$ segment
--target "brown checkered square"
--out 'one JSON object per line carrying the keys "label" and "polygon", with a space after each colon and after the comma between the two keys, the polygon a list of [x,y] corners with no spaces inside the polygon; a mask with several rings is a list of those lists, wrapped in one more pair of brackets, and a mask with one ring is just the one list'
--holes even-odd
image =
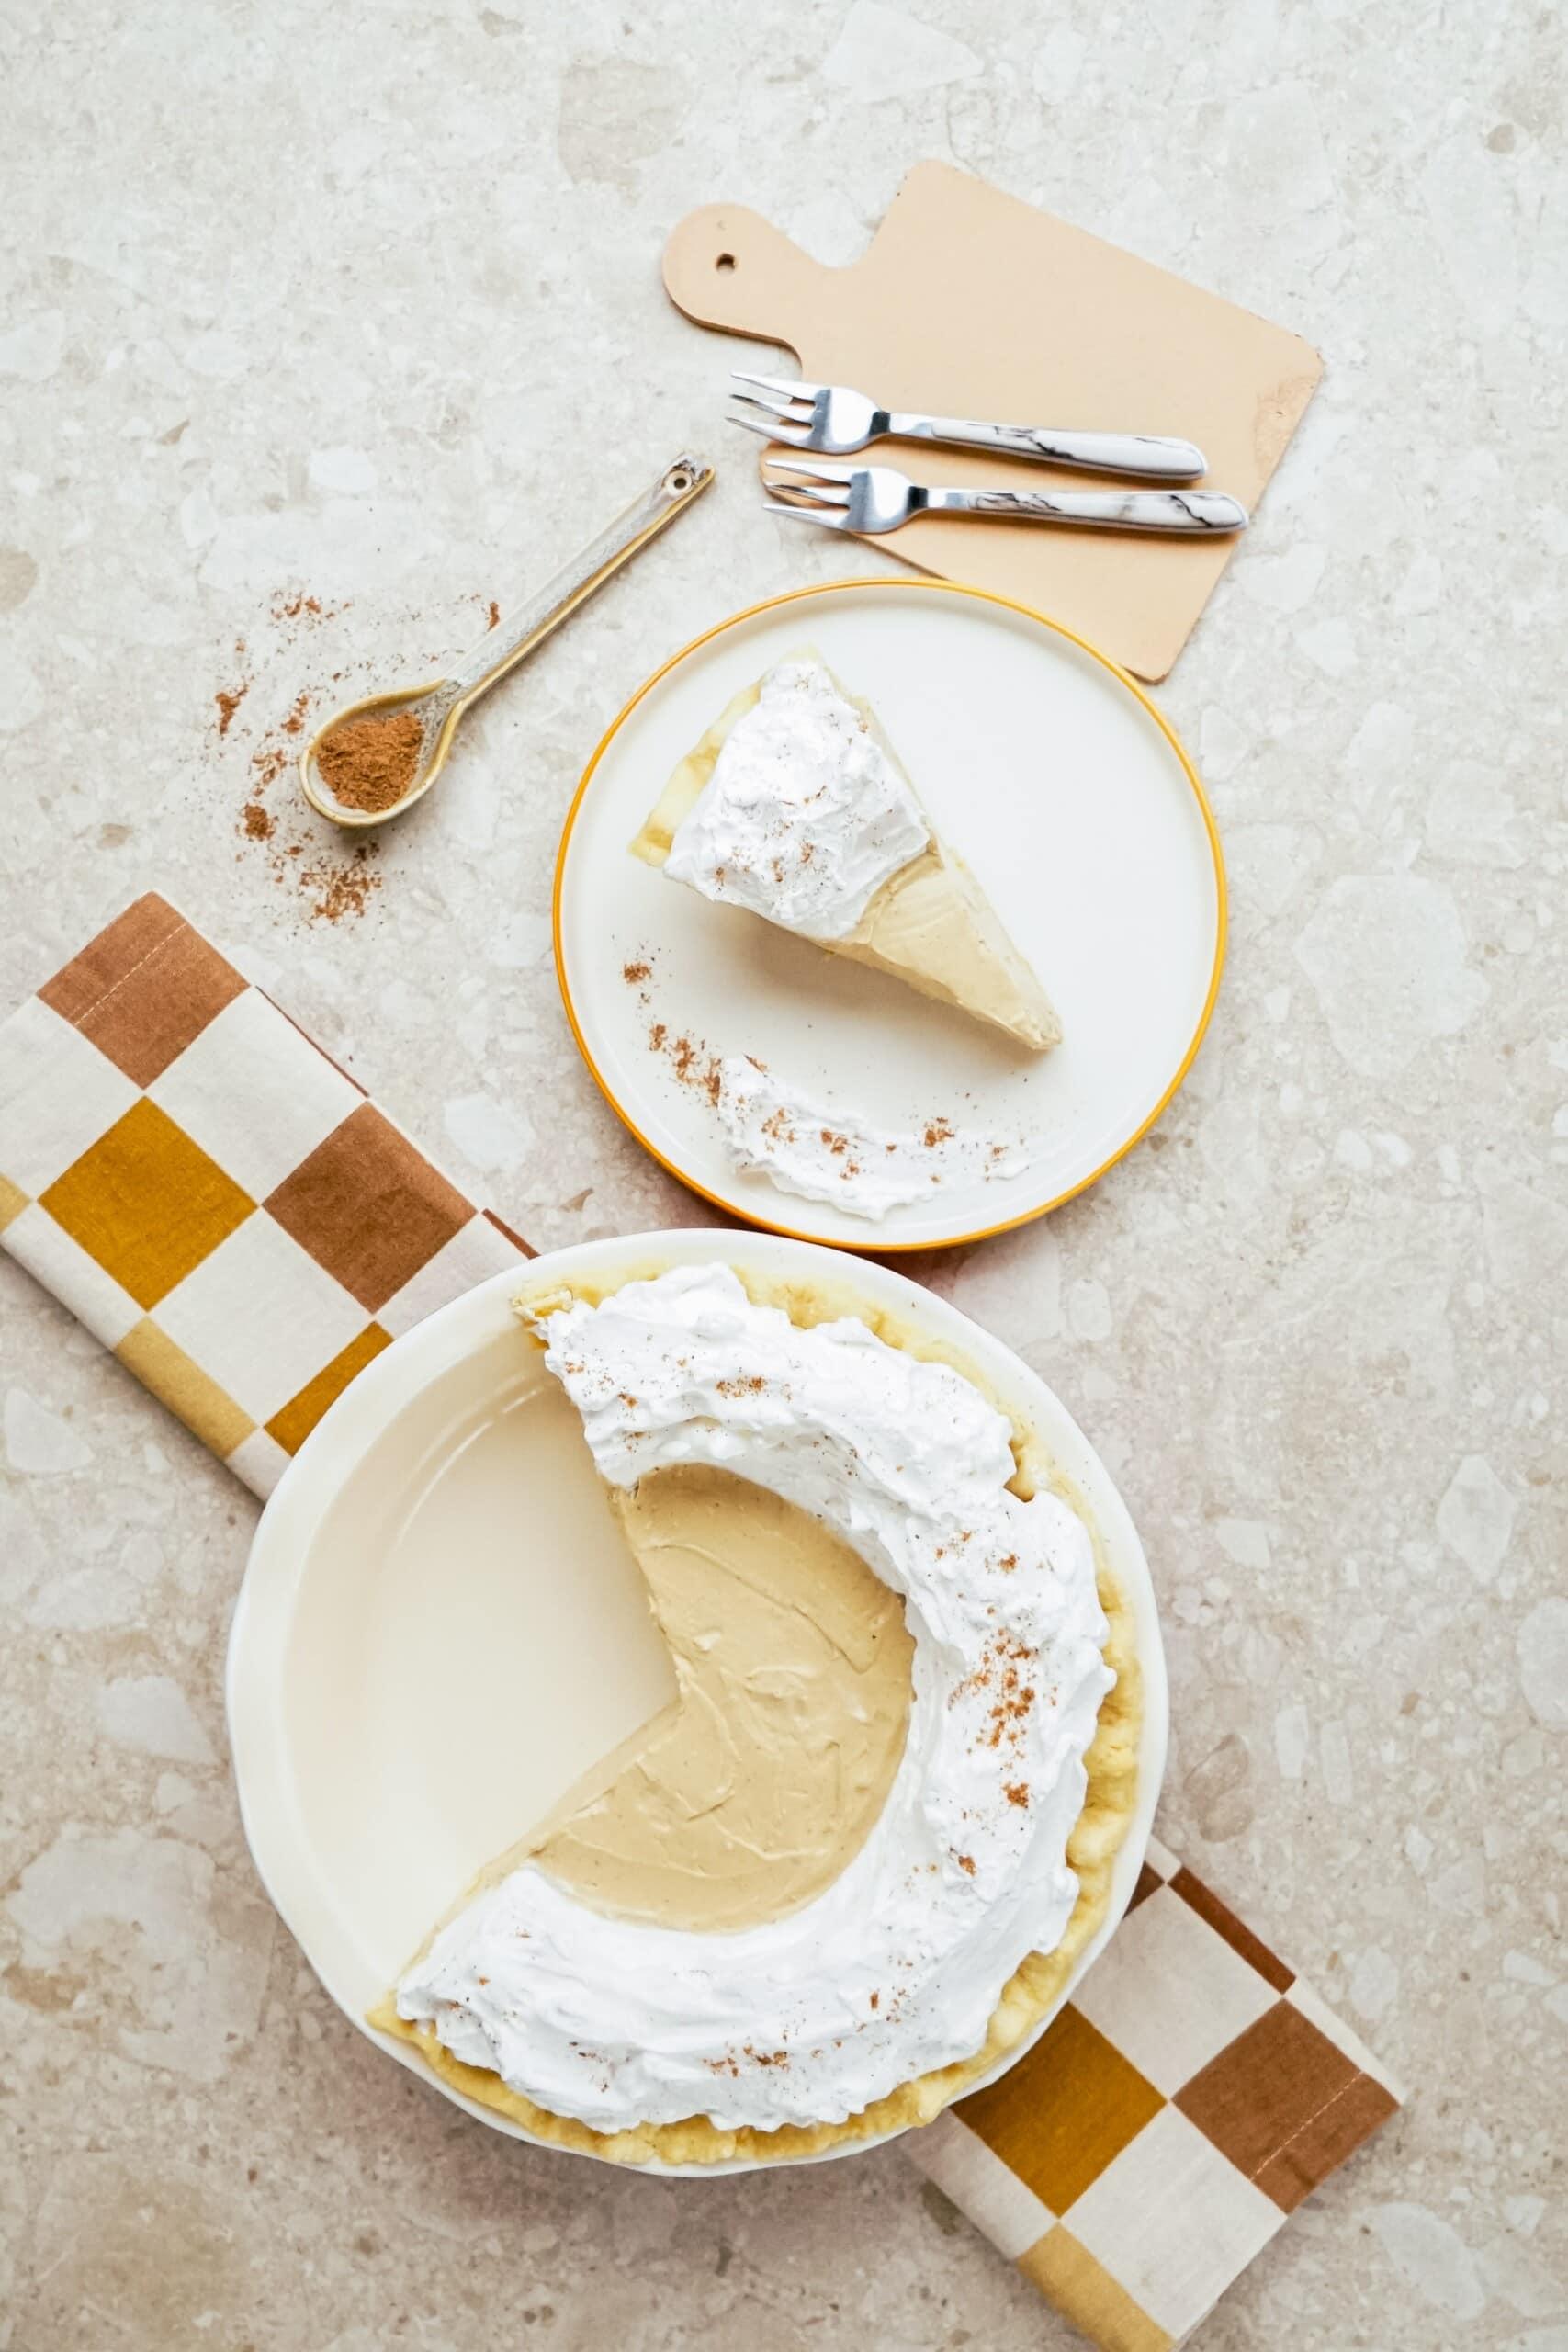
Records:
{"label": "brown checkered square", "polygon": [[[1027,2060],[982,2090],[959,2102],[953,2111],[1060,2217],[1165,2104],[1164,2097],[1071,2003],[1060,2011]],[[1050,2100],[1042,2099],[1041,2084],[1050,2083]]]}
{"label": "brown checkered square", "polygon": [[1174,2102],[1235,2167],[1286,2212],[1291,2212],[1379,2124],[1396,2110],[1395,2099],[1323,2035],[1291,2001],[1280,2000],[1215,2058],[1178,2094]]}
{"label": "brown checkered square", "polygon": [[1239,1957],[1279,1993],[1287,1992],[1294,1981],[1293,1973],[1184,1864],[1168,1882],[1171,1887]]}
{"label": "brown checkered square", "polygon": [[41,1000],[79,1031],[139,1086],[148,1087],[246,985],[241,975],[162,899],[151,893],[135,903],[38,992]]}
{"label": "brown checkered square", "polygon": [[1141,1864],[1138,1878],[1128,1905],[1129,1912],[1133,1911],[1167,1883],[1145,1860]]}
{"label": "brown checkered square", "polygon": [[367,1102],[346,1118],[266,1200],[265,1205],[281,1227],[373,1315],[473,1216],[472,1206],[372,1104]]}
{"label": "brown checkered square", "polygon": [[254,1211],[251,1198],[152,1102],[142,1097],[41,1195],[42,1207],[144,1310],[156,1305]]}

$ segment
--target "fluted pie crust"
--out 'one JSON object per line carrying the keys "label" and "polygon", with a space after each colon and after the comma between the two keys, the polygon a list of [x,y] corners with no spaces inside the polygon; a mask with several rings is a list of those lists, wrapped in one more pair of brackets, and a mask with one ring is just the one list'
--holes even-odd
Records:
{"label": "fluted pie crust", "polygon": [[[1079,1883],[1077,1901],[1061,1939],[1049,1953],[1031,1953],[1003,1989],[984,2043],[971,2057],[919,2075],[842,2122],[724,2130],[704,2116],[607,2133],[539,2106],[489,2071],[469,2066],[448,2052],[430,2026],[416,2026],[397,2015],[395,1990],[368,2013],[371,2026],[414,2046],[433,2073],[449,2087],[547,2142],[613,2162],[680,2165],[787,2161],[822,2154],[835,2146],[929,2122],[1029,2036],[1058,2001],[1082,1951],[1108,1915],[1113,1866],[1134,1811],[1142,1713],[1141,1676],[1132,1609],[1111,1569],[1101,1535],[1078,1493],[1048,1460],[1038,1440],[967,1357],[857,1295],[849,1283],[781,1283],[736,1268],[753,1303],[782,1306],[801,1328],[854,1314],[886,1343],[953,1366],[984,1392],[1012,1424],[1016,1473],[1011,1487],[1022,1498],[1047,1488],[1066,1499],[1089,1526],[1096,1559],[1098,1590],[1109,1628],[1102,1653],[1118,1679],[1101,1703],[1094,1739],[1086,1753],[1087,1796],[1066,1852]],[[655,1263],[601,1284],[574,1281],[570,1295],[594,1304],[631,1280],[654,1278],[665,1266]],[[511,1853],[479,1875],[448,1917],[516,1864]],[[536,1311],[552,1302],[524,1291],[517,1305]]]}

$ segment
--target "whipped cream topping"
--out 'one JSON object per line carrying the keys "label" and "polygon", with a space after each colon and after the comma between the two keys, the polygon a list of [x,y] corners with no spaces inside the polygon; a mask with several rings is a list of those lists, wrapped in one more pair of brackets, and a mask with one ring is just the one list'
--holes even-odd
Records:
{"label": "whipped cream topping", "polygon": [[723,1059],[716,1104],[732,1158],[739,1169],[762,1173],[782,1190],[876,1221],[898,1207],[930,1200],[938,1192],[1018,1175],[1031,1164],[1031,1151],[1021,1140],[982,1130],[955,1129],[945,1118],[933,1119],[917,1132],[885,1129],[838,1111],[788,1085],[752,1057],[739,1056]]}
{"label": "whipped cream topping", "polygon": [[718,902],[739,904],[787,929],[823,942],[852,933],[878,890],[928,845],[931,831],[908,783],[820,660],[804,658],[779,663],[761,678],[758,702],[731,727],[705,787],[676,831],[663,871]]}
{"label": "whipped cream topping", "polygon": [[598,1468],[611,1487],[628,1489],[655,1466],[693,1462],[720,1465],[818,1515],[903,1598],[914,1646],[908,1739],[882,1815],[840,1878],[805,1906],[759,1927],[719,1934],[666,1928],[592,1912],[530,1861],[464,1905],[398,1986],[399,2014],[432,2027],[450,2052],[551,2109],[605,2132],[705,2114],[721,2130],[842,2120],[912,2078],[979,2050],[1001,1990],[1028,1952],[1055,1946],[1077,1898],[1065,1849],[1086,1792],[1084,1758],[1111,1676],[1089,1531],[1059,1498],[1015,1497],[1009,1423],[960,1373],[887,1345],[852,1317],[799,1329],[781,1309],[753,1304],[730,1268],[706,1264],[628,1284],[596,1306],[579,1302],[538,1318],[549,1365],[577,1406]]}

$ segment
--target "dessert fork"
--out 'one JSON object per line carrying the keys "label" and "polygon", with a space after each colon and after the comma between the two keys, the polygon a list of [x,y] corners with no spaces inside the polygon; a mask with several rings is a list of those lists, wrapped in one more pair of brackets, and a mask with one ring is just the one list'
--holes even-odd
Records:
{"label": "dessert fork", "polygon": [[873,535],[890,532],[919,514],[946,514],[1193,537],[1240,531],[1248,524],[1247,509],[1228,494],[1197,490],[1071,492],[940,488],[917,484],[891,468],[853,468],[819,463],[810,469],[795,460],[764,459],[765,503],[772,513],[836,529]]}
{"label": "dessert fork", "polygon": [[1102,432],[1075,432],[976,422],[887,411],[852,389],[772,379],[735,369],[731,380],[754,390],[733,392],[728,420],[773,441],[832,456],[851,454],[881,438],[919,439],[1027,458],[1067,467],[1173,481],[1195,479],[1206,469],[1203,452],[1186,439]]}

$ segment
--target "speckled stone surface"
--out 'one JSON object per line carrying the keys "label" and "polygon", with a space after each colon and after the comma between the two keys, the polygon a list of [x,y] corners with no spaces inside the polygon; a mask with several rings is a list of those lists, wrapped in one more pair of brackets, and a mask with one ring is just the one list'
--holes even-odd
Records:
{"label": "speckled stone surface", "polygon": [[[1568,497],[1562,462],[1568,253],[1562,25],[1550,8],[1220,0],[1020,9],[998,0],[755,0],[750,8],[429,0],[422,6],[13,1],[6,13],[0,676],[6,775],[0,1001],[21,998],[141,887],[168,891],[468,1182],[541,1245],[694,1215],[603,1107],[571,1047],[547,959],[551,847],[581,761],[625,695],[679,640],[761,594],[882,560],[767,523],[735,448],[717,492],[486,708],[438,795],[387,841],[334,922],[329,850],[271,783],[272,838],[241,830],[294,706],[422,671],[690,440],[714,446],[726,348],[668,307],[655,266],[667,225],[718,195],[751,202],[829,261],[858,251],[911,161],[944,155],[1307,333],[1330,373],[1250,537],[1161,700],[1202,762],[1232,864],[1235,945],[1211,1040],[1162,1129],[1094,1193],[1042,1227],[931,1269],[937,1283],[1040,1365],[1111,1461],[1145,1532],[1165,1603],[1176,1723],[1164,1833],[1362,2029],[1414,2089],[1407,2113],[1293,2220],[1202,2332],[1210,2351],[1568,2347],[1568,2229],[1562,2195],[1568,1977],[1561,1919],[1568,1646],[1560,1519],[1568,1090],[1561,683]],[[0,1693],[0,2346],[135,2352],[491,2352],[491,2346],[1044,2347],[1071,2334],[893,2150],[791,2177],[681,2186],[621,2177],[495,2140],[391,2067],[332,2009],[257,1888],[238,1828],[220,1704],[224,1634],[254,1513],[248,1498],[5,1260]]]}

